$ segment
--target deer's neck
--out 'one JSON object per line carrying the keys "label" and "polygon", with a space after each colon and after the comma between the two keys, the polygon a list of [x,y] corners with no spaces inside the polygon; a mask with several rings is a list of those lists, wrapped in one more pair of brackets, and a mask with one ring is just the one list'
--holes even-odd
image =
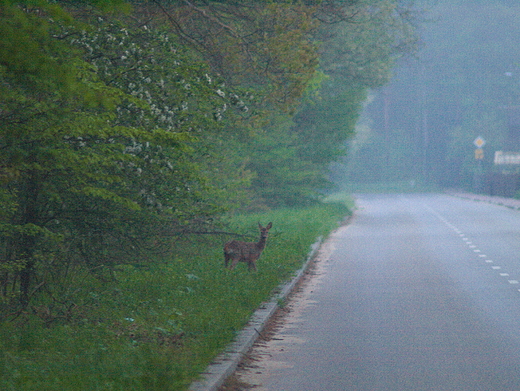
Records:
{"label": "deer's neck", "polygon": [[256,243],[256,247],[261,250],[265,249],[266,243],[267,238],[263,237],[261,237],[259,241],[259,242]]}

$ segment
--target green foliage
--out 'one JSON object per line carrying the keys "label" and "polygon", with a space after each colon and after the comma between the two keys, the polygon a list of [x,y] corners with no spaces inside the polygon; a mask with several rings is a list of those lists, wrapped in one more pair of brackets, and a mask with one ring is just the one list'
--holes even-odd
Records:
{"label": "green foliage", "polygon": [[305,162],[299,155],[300,143],[296,134],[290,130],[294,124],[285,114],[272,118],[271,123],[264,125],[262,131],[253,135],[249,144],[250,149],[248,162],[246,167],[256,174],[252,180],[251,189],[255,198],[255,204],[270,207],[282,207],[308,203],[317,200],[316,190],[324,184],[321,174],[316,166],[309,162]]}
{"label": "green foliage", "polygon": [[[295,131],[298,141],[298,153],[301,159],[314,164],[319,172],[323,175],[328,172],[330,163],[345,155],[346,141],[353,135],[358,118],[362,108],[361,103],[365,98],[365,89],[336,88],[332,79],[324,82],[319,96],[302,106],[295,118]],[[325,183],[320,187],[326,187]]]}
{"label": "green foliage", "polygon": [[185,390],[189,384],[224,347],[245,324],[254,310],[271,295],[274,289],[300,267],[312,244],[318,236],[327,236],[348,211],[342,204],[325,204],[301,210],[282,210],[266,213],[228,218],[227,226],[238,233],[251,235],[251,241],[258,238],[257,221],[273,221],[273,227],[265,250],[258,263],[258,271],[251,274],[243,264],[231,271],[224,268],[221,248],[229,236],[196,237],[187,235],[175,242],[177,256],[163,263],[119,266],[114,269],[114,280],[109,285],[80,270],[70,271],[70,278],[76,279],[75,288],[66,297],[40,298],[31,303],[30,311],[22,314],[13,323],[5,322],[0,323],[0,388],[7,390],[83,390],[87,389],[110,390]]}
{"label": "green foliage", "polygon": [[[110,114],[106,108],[117,105],[124,95],[120,91],[102,84],[89,66],[77,57],[78,53],[63,41],[55,38],[60,32],[59,22],[67,21],[65,17],[59,19],[43,18],[34,10],[22,10],[16,6],[4,5],[1,22],[5,44],[0,51],[0,75],[2,130],[0,135],[2,183],[1,194],[8,203],[9,213],[4,214],[0,224],[4,233],[1,244],[5,264],[25,264],[20,273],[4,273],[4,293],[10,284],[15,288],[19,282],[22,304],[26,304],[30,293],[35,265],[55,256],[63,234],[71,233],[65,216],[74,209],[73,198],[101,198],[118,206],[128,206],[132,201],[114,191],[114,184],[121,183],[120,168],[131,156],[123,153],[123,142],[135,134],[132,129],[114,128],[110,125]],[[9,56],[14,47],[20,48],[25,60]],[[55,6],[41,10],[56,16]]]}
{"label": "green foliage", "polygon": [[394,130],[393,136],[390,138],[384,134],[370,130],[364,141],[354,147],[350,159],[347,164],[347,172],[348,180],[357,183],[371,183],[394,182],[415,180],[420,174],[417,170],[421,167],[415,163],[421,161],[422,156],[413,149],[413,140],[408,133],[403,131],[399,132]]}
{"label": "green foliage", "polygon": [[[397,59],[414,51],[418,40],[414,31],[411,15],[412,8],[406,8],[395,1],[361,1],[346,5],[334,14],[323,15],[336,21],[331,24],[325,24],[319,29],[318,36],[324,40],[321,56],[321,67],[326,77],[322,82],[318,91],[301,105],[295,119],[295,125],[293,131],[297,134],[298,154],[302,162],[313,165],[315,171],[314,180],[309,181],[314,188],[326,189],[329,185],[325,179],[329,174],[331,163],[341,160],[345,154],[348,139],[353,136],[368,90],[384,85],[390,78],[393,65]],[[372,154],[367,155],[362,153],[370,158],[360,160],[360,164],[354,168],[354,175],[370,180],[366,175],[368,168],[374,168],[373,164],[378,161]],[[389,161],[379,161],[383,168],[379,170],[380,175],[386,175]],[[401,135],[395,138],[396,143],[406,144]],[[385,145],[377,146],[379,156],[384,151]],[[315,180],[321,178],[320,186]],[[346,179],[335,177],[342,182]]]}
{"label": "green foliage", "polygon": [[392,0],[361,0],[344,7],[349,14],[341,22],[323,25],[319,33],[326,41],[321,58],[321,64],[325,73],[334,78],[336,86],[340,88],[376,88],[386,84],[392,75],[391,73],[395,60],[416,50],[418,39],[414,26],[415,11],[412,4],[405,6],[398,1]]}
{"label": "green foliage", "polygon": [[216,2],[194,1],[181,4],[173,4],[161,3],[156,12],[167,16],[172,28],[180,39],[188,46],[196,49],[200,54],[224,79],[228,85],[246,87],[252,89],[257,97],[257,102],[262,109],[290,111],[296,107],[307,88],[318,67],[318,47],[310,33],[318,26],[312,15],[316,8],[289,1],[270,1]]}
{"label": "green foliage", "polygon": [[[327,165],[342,152],[341,143],[350,135],[366,90],[385,81],[395,52],[382,47],[399,41],[377,33],[383,31],[395,37],[396,27],[387,23],[398,10],[389,2],[330,2],[340,21],[350,21],[346,14],[372,16],[361,25],[332,28],[337,45],[354,44],[339,60],[323,49],[322,67],[319,71],[320,43],[319,26],[325,3],[284,1],[248,2],[130,2],[133,8],[117,0],[71,1],[0,1],[0,279],[0,389],[98,389],[183,389],[229,341],[263,300],[300,265],[315,237],[326,235],[347,211],[343,205],[318,203],[319,191],[326,186]],[[256,221],[274,221],[274,228],[256,274],[239,267],[233,273],[223,268],[221,250],[225,237],[202,235],[225,227],[257,237]],[[270,211],[259,215],[235,216],[238,210]],[[314,207],[298,211],[275,208],[306,204]],[[336,74],[343,64],[350,72]],[[358,72],[362,62],[370,72]]]}
{"label": "green foliage", "polygon": [[[2,175],[1,197],[6,201],[1,222],[3,262],[9,265],[24,265],[21,271],[4,274],[4,290],[20,291],[22,305],[26,305],[34,285],[46,282],[46,273],[59,274],[71,264],[82,262],[95,269],[101,266],[132,262],[145,247],[159,238],[185,229],[196,220],[198,225],[221,212],[233,199],[214,186],[222,186],[229,190],[244,180],[242,173],[221,175],[217,179],[209,176],[215,156],[209,153],[201,154],[201,149],[209,147],[204,134],[211,125],[218,129],[217,123],[208,113],[239,105],[238,111],[246,109],[241,99],[224,99],[227,90],[211,77],[203,64],[192,60],[170,43],[167,33],[135,28],[130,31],[117,24],[98,19],[86,29],[83,24],[69,23],[41,16],[41,12],[29,12],[14,5],[4,7],[2,30],[27,57],[20,61],[8,54],[14,46],[2,46],[1,114],[4,119],[0,141],[3,152],[0,164]],[[26,58],[36,59],[36,66]]]}

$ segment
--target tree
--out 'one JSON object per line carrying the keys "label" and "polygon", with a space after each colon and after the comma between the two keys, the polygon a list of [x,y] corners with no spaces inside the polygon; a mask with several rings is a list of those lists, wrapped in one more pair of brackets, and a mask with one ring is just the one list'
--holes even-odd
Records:
{"label": "tree", "polygon": [[295,118],[294,132],[298,135],[299,155],[302,161],[312,162],[321,177],[325,178],[328,173],[330,163],[344,156],[348,139],[355,133],[355,127],[369,91],[381,87],[390,80],[395,61],[415,51],[418,39],[414,27],[416,13],[411,6],[404,6],[399,2],[391,0],[382,1],[357,1],[346,4],[339,2],[325,2],[320,17],[326,21],[319,31],[319,36],[323,42],[321,54],[321,70],[325,76],[318,93],[311,96],[300,108]]}
{"label": "tree", "polygon": [[247,1],[243,2],[229,1],[184,1],[172,4],[158,0],[154,0],[151,4],[146,4],[146,8],[153,11],[154,17],[165,16],[172,30],[182,42],[197,51],[204,60],[208,62],[214,72],[220,74],[228,85],[251,88],[257,96],[257,102],[275,109],[289,110],[294,109],[305,92],[308,84],[314,76],[318,63],[317,45],[312,39],[311,33],[317,26],[313,18],[314,7],[291,1]]}
{"label": "tree", "polygon": [[[63,224],[60,219],[74,197],[89,197],[131,208],[138,208],[135,202],[111,190],[110,186],[120,181],[118,164],[129,159],[130,155],[125,155],[120,141],[135,136],[135,130],[120,127],[116,128],[109,125],[111,118],[110,112],[124,97],[119,90],[103,85],[87,63],[80,60],[78,53],[63,41],[53,37],[59,32],[57,24],[70,25],[71,19],[61,9],[54,7],[36,9],[24,8],[3,2],[1,15],[2,43],[0,47],[0,59],[2,131],[0,140],[2,180],[1,194],[8,206],[1,217],[3,286],[5,294],[8,284],[19,285],[21,304],[27,305],[32,288],[35,269],[42,263],[52,263],[62,238]],[[48,16],[40,17],[41,11]]]}
{"label": "tree", "polygon": [[[192,62],[162,35],[143,29],[129,30],[98,19],[98,26],[81,24],[59,7],[44,4],[36,9],[23,8],[17,4],[2,4],[2,45],[0,49],[1,92],[0,111],[3,120],[0,138],[1,197],[5,206],[1,215],[3,291],[7,301],[7,292],[19,292],[20,304],[26,306],[33,291],[74,265],[80,264],[94,270],[122,262],[131,262],[139,258],[139,244],[154,242],[162,235],[169,235],[205,221],[223,209],[224,194],[213,185],[209,166],[216,157],[203,153],[205,143],[200,135],[209,124],[218,124],[214,117],[224,107],[244,104],[240,99],[224,98],[225,89],[207,73],[207,68],[199,62]],[[225,180],[225,186],[230,187],[244,179],[237,175]]]}
{"label": "tree", "polygon": [[[515,29],[518,24],[519,10],[517,3],[485,0],[476,2],[458,1],[439,1],[432,5],[428,16],[431,20],[422,27],[422,49],[418,54],[416,61],[404,61],[400,63],[394,80],[387,89],[389,99],[387,128],[406,131],[412,135],[415,151],[423,157],[416,164],[421,164],[420,176],[426,181],[452,187],[471,182],[473,174],[468,163],[475,163],[473,141],[478,135],[476,130],[487,132],[486,158],[492,158],[494,148],[501,149],[507,134],[507,106],[515,105],[519,97],[516,48],[520,43]],[[385,107],[385,97],[381,94],[374,102],[369,109],[374,122],[374,130],[383,134],[385,126],[382,113]],[[504,145],[510,150],[514,146]]]}
{"label": "tree", "polygon": [[[352,38],[358,41],[360,62],[374,65],[369,74],[339,71],[336,64],[349,62],[346,52],[341,59],[326,59],[323,73],[318,71],[319,46],[316,39],[319,16],[326,15],[325,6],[341,4],[329,2],[315,5],[289,1],[241,2],[131,2],[134,10],[98,12],[97,2],[19,2],[3,0],[0,15],[0,202],[0,231],[0,278],[5,303],[19,302],[24,308],[37,289],[53,290],[51,281],[65,281],[70,268],[81,267],[99,274],[119,263],[140,262],[170,236],[212,228],[219,216],[231,208],[292,206],[317,200],[318,190],[326,186],[326,167],[341,151],[340,144],[350,133],[366,89],[381,82],[391,56],[381,48],[377,58],[372,48],[395,41],[378,39],[377,27],[389,32],[384,23],[367,24],[373,31],[352,27]],[[361,1],[348,3],[338,17],[342,24],[357,15],[358,6],[366,15],[393,14],[396,10]],[[328,76],[320,95],[314,93]]]}

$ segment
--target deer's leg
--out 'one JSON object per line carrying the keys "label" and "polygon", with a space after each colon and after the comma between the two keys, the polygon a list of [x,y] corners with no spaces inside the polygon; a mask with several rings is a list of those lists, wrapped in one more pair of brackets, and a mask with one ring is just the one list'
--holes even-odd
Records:
{"label": "deer's leg", "polygon": [[240,259],[241,258],[233,258],[230,268],[230,270],[233,270],[236,266],[238,263]]}
{"label": "deer's leg", "polygon": [[256,262],[254,261],[249,261],[248,263],[248,267],[249,271],[257,271],[256,264]]}
{"label": "deer's leg", "polygon": [[224,253],[224,264],[226,269],[228,267],[229,259],[230,261],[230,256],[225,252]]}

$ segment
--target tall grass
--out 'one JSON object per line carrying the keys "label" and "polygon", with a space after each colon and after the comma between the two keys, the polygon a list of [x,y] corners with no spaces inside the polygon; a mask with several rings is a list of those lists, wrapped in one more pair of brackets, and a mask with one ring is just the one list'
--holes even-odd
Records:
{"label": "tall grass", "polygon": [[403,181],[369,183],[350,183],[342,185],[344,190],[349,193],[407,193],[430,192],[437,192],[441,190],[436,183],[417,180],[403,180]]}
{"label": "tall grass", "polygon": [[227,222],[230,231],[252,235],[252,241],[258,238],[258,221],[264,223],[273,222],[267,246],[257,265],[258,272],[248,272],[246,264],[239,264],[235,270],[229,271],[223,267],[222,245],[230,237],[220,236],[187,236],[176,242],[176,257],[162,262],[143,262],[143,266],[121,266],[116,268],[113,282],[101,282],[88,274],[82,275],[73,293],[73,305],[63,317],[51,302],[36,301],[28,312],[13,321],[0,323],[0,389],[17,391],[74,390],[183,390],[232,339],[248,320],[252,313],[263,301],[267,300],[278,285],[289,278],[301,265],[312,243],[320,236],[326,236],[349,211],[344,204],[330,203],[299,210],[279,210],[261,214],[230,217]]}

